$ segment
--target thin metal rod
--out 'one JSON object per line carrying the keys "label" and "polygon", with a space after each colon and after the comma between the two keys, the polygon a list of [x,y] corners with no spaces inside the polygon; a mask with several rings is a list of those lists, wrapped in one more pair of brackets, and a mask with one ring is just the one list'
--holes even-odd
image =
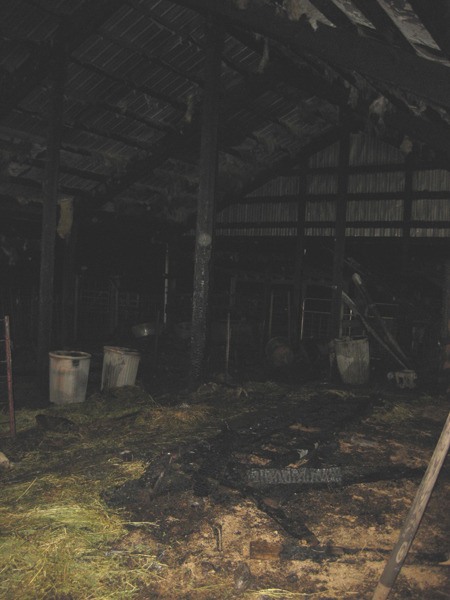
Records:
{"label": "thin metal rod", "polygon": [[414,500],[399,536],[398,540],[392,551],[391,555],[386,564],[374,593],[372,600],[384,600],[388,597],[403,564],[417,531],[444,461],[447,455],[450,445],[450,412],[438,441],[427,469],[417,492]]}

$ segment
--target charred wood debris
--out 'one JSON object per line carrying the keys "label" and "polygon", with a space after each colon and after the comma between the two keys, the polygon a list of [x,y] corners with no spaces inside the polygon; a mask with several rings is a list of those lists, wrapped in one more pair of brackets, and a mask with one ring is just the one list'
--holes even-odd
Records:
{"label": "charred wood debris", "polygon": [[[222,551],[221,525],[214,521],[214,515],[204,506],[207,498],[210,505],[230,505],[243,500],[249,500],[287,534],[290,543],[267,548],[250,545],[250,554],[257,558],[268,552],[272,558],[283,558],[291,560],[335,560],[344,554],[351,554],[352,550],[323,544],[309,528],[299,510],[291,511],[289,506],[292,501],[301,504],[301,494],[306,488],[339,489],[353,484],[407,478],[416,479],[423,475],[425,469],[400,466],[359,464],[340,452],[337,435],[369,414],[380,399],[376,394],[350,397],[339,397],[324,390],[299,405],[293,405],[288,401],[278,400],[277,406],[266,406],[223,423],[221,431],[213,437],[196,443],[169,448],[151,460],[144,475],[117,488],[105,491],[104,498],[108,505],[124,507],[140,522],[153,522],[152,534],[162,542],[170,542],[193,532],[201,520],[210,518],[217,550]],[[172,521],[169,517],[175,511],[178,518]],[[434,561],[436,557],[422,557],[422,559]]]}

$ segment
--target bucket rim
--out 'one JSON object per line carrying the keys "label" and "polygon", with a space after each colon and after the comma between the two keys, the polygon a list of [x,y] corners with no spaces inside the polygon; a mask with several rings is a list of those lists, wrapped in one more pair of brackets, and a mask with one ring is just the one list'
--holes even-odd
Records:
{"label": "bucket rim", "polygon": [[90,359],[92,355],[89,353],[81,351],[54,350],[49,352],[49,356],[53,358],[71,359]]}
{"label": "bucket rim", "polygon": [[355,342],[362,341],[368,341],[368,337],[364,335],[359,335],[361,336],[346,337],[336,338],[335,337],[334,342],[343,343]]}
{"label": "bucket rim", "polygon": [[121,354],[126,354],[131,355],[140,356],[140,354],[138,350],[130,348],[114,346],[112,346],[106,345],[108,346],[103,346],[103,351],[106,352],[115,352]]}

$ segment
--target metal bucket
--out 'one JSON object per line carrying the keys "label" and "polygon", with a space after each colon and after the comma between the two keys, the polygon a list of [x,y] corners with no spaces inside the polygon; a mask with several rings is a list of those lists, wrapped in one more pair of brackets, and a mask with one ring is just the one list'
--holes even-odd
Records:
{"label": "metal bucket", "polygon": [[140,353],[133,349],[110,346],[104,346],[104,351],[101,386],[101,390],[130,385],[134,385],[140,360]]}
{"label": "metal bucket", "polygon": [[276,337],[271,339],[270,339],[266,345],[265,350],[266,357],[271,367],[275,368],[292,366],[294,355],[287,339],[282,337]]}
{"label": "metal bucket", "polygon": [[366,337],[354,338],[335,339],[334,343],[335,347],[336,359],[339,372],[343,382],[352,385],[362,385],[368,382],[370,372],[369,343]]}
{"label": "metal bucket", "polygon": [[91,355],[85,352],[71,351],[53,351],[49,352],[50,364],[49,362],[50,397],[50,402],[57,404],[67,404],[84,402],[86,395],[90,364]]}

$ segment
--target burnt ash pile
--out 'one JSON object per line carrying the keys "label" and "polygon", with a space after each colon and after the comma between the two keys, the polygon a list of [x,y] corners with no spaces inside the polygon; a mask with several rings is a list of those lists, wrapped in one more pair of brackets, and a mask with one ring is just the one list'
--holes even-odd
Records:
{"label": "burnt ash pile", "polygon": [[366,396],[357,397],[340,396],[327,391],[295,404],[287,398],[278,399],[275,405],[261,405],[254,410],[224,423],[220,432],[213,437],[194,444],[168,448],[158,456],[152,458],[144,475],[104,494],[104,498],[110,505],[126,508],[136,521],[153,523],[152,532],[158,540],[172,541],[184,537],[195,531],[201,520],[208,519],[214,522],[214,505],[232,504],[249,498],[291,537],[312,544],[319,544],[318,540],[306,525],[300,511],[284,509],[296,495],[300,495],[308,487],[320,487],[335,488],[360,482],[421,475],[424,470],[360,464],[350,455],[340,453],[337,436],[372,411],[376,397]]}

